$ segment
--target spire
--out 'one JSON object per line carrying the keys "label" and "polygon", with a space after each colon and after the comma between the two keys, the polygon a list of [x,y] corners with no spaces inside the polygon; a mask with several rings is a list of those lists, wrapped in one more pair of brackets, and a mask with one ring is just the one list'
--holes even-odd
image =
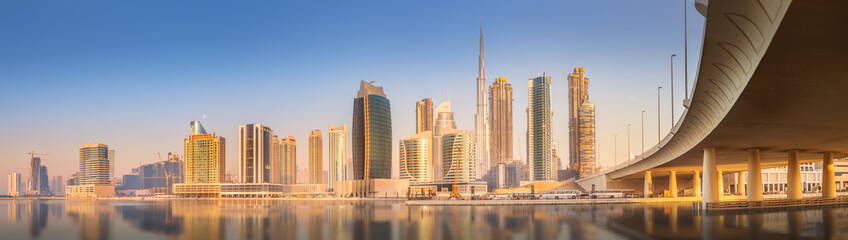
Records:
{"label": "spire", "polygon": [[483,40],[484,42],[483,27],[482,21],[481,19],[480,30],[480,39],[479,48],[480,46],[479,61],[478,78],[481,79],[485,80],[485,68],[484,49],[484,45]]}
{"label": "spire", "polygon": [[207,133],[199,121],[191,121],[191,135],[207,134]]}

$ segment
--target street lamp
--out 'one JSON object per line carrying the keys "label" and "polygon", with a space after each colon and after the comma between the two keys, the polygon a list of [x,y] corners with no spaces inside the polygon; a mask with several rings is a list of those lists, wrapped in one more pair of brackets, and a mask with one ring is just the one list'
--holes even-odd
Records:
{"label": "street lamp", "polygon": [[661,124],[660,107],[660,91],[662,88],[661,86],[657,88],[657,93],[658,111],[658,126],[657,130],[658,134],[657,137],[658,145],[659,145],[661,133],[660,135]]}
{"label": "street lamp", "polygon": [[671,94],[671,126],[673,129],[674,125],[674,106],[673,87],[673,59],[676,55],[677,54],[672,54],[670,58],[671,68],[671,86],[670,90]]}
{"label": "street lamp", "polygon": [[631,152],[630,143],[630,129],[631,125],[629,122],[628,125],[627,132],[628,130],[627,139],[627,149],[626,158],[628,162],[630,160],[630,156],[629,156]]}
{"label": "street lamp", "polygon": [[644,148],[645,147],[644,140],[644,115],[646,111],[644,110],[642,110],[642,118],[641,127],[641,131],[642,141],[641,139],[642,145],[642,154],[644,154],[645,153]]}
{"label": "street lamp", "polygon": [[614,162],[615,164],[613,165],[617,165],[617,134],[615,134],[614,137]]}

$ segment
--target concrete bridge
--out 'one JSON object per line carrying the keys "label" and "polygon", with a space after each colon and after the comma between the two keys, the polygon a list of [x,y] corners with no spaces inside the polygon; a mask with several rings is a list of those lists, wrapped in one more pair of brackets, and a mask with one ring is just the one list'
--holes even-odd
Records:
{"label": "concrete bridge", "polygon": [[761,173],[762,168],[787,166],[787,199],[801,199],[800,163],[823,162],[822,196],[826,198],[835,197],[835,181],[833,159],[848,156],[848,1],[754,0],[710,0],[707,7],[697,9],[706,17],[703,43],[697,75],[690,99],[683,103],[687,108],[669,134],[650,150],[598,175],[576,181],[583,187],[643,189],[647,197],[651,194],[653,186],[664,185],[676,196],[679,180],[693,187],[695,197],[701,196],[704,203],[719,202],[720,174],[747,171],[747,197],[747,201],[761,201],[763,197]]}

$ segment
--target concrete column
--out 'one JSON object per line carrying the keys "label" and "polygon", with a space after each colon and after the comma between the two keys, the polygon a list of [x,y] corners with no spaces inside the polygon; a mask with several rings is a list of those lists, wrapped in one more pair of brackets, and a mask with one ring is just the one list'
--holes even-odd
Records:
{"label": "concrete column", "polygon": [[759,149],[753,148],[748,151],[750,152],[748,164],[747,199],[747,201],[762,201],[763,197],[762,174],[761,169]]}
{"label": "concrete column", "polygon": [[651,171],[647,171],[645,172],[644,189],[644,198],[650,198],[650,197],[652,194],[652,178]]}
{"label": "concrete column", "polygon": [[701,197],[701,188],[700,173],[699,171],[695,171],[694,173],[693,180],[693,184],[694,196],[697,197]]}
{"label": "concrete column", "polygon": [[[703,176],[704,180],[702,185],[703,191],[702,203],[706,204],[707,203],[718,202],[719,198],[717,184],[717,168],[716,163],[715,148],[704,148],[703,172]],[[704,231],[709,228],[704,227]]]}
{"label": "concrete column", "polygon": [[676,171],[670,171],[669,182],[669,190],[671,194],[671,197],[676,197],[678,196],[677,191],[677,178]]}
{"label": "concrete column", "polygon": [[744,187],[743,174],[744,176],[743,172],[737,172],[736,175],[736,194],[740,195],[741,196],[745,194]]}
{"label": "concrete column", "polygon": [[802,198],[802,191],[801,178],[799,156],[797,150],[789,150],[788,153],[787,178],[787,199],[792,200],[797,200]]}
{"label": "concrete column", "polygon": [[836,198],[835,179],[834,163],[833,156],[833,152],[824,152],[823,155],[822,185],[822,198]]}
{"label": "concrete column", "polygon": [[717,179],[718,185],[717,183],[718,190],[718,194],[719,198],[724,195],[724,188],[723,175],[723,171],[719,170],[717,171]]}

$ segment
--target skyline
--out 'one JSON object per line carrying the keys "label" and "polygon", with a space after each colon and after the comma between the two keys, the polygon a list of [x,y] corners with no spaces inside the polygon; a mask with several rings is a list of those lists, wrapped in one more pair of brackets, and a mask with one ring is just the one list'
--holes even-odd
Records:
{"label": "skyline", "polygon": [[[435,105],[445,100],[444,92],[455,92],[452,101],[459,129],[472,130],[475,102],[471,94],[475,87],[479,17],[447,14],[447,19],[421,22],[406,32],[371,45],[360,42],[331,46],[327,52],[306,52],[292,56],[285,51],[263,54],[251,52],[237,59],[226,59],[237,54],[191,49],[192,42],[179,38],[159,43],[207,53],[191,57],[178,50],[174,55],[150,56],[135,52],[111,65],[104,62],[111,56],[102,52],[110,48],[88,46],[94,53],[71,63],[76,41],[52,55],[26,54],[35,47],[23,41],[38,35],[11,25],[10,45],[0,49],[11,54],[0,57],[0,61],[10,68],[0,68],[0,78],[17,80],[3,83],[0,100],[2,138],[0,142],[0,168],[5,174],[25,168],[29,150],[51,155],[44,157],[52,175],[68,176],[76,170],[74,166],[79,160],[75,153],[81,144],[101,142],[117,151],[116,176],[126,173],[138,164],[157,161],[156,152],[170,152],[181,154],[182,142],[190,133],[185,123],[195,120],[202,121],[208,130],[228,139],[237,139],[236,126],[253,123],[271,126],[276,134],[306,140],[309,130],[321,128],[327,124],[350,124],[351,104],[358,80],[376,80],[392,102],[393,149],[397,149],[398,140],[414,134],[414,103],[423,98],[433,98]],[[590,33],[584,41],[561,35],[576,27],[556,16],[538,17],[515,22],[519,18],[503,13],[532,10],[553,12],[567,6],[603,9],[608,3],[557,3],[548,10],[537,6],[514,9],[504,5],[483,7],[494,13],[483,18],[486,37],[487,74],[490,78],[505,77],[516,87],[515,109],[527,107],[525,80],[543,72],[552,76],[553,139],[563,152],[567,148],[567,74],[573,67],[585,67],[593,80],[591,100],[598,105],[598,142],[601,146],[600,165],[606,167],[612,164],[612,134],[626,135],[626,120],[638,126],[640,109],[654,110],[656,85],[668,89],[668,55],[676,52],[676,107],[682,110],[682,14],[681,3],[637,3],[613,11],[627,17],[643,8],[659,8],[658,14],[629,19],[623,33],[631,32],[633,26],[653,26],[644,22],[660,22],[655,40],[668,38],[668,41],[650,42],[652,33],[627,36],[636,42],[632,45],[620,44],[616,38],[606,43]],[[278,93],[269,102],[253,107],[243,107],[237,103],[249,99],[237,94],[247,90]],[[689,13],[689,45],[699,46],[703,18]],[[310,73],[321,72],[329,65],[331,84],[302,84]],[[238,174],[238,150],[235,144],[227,146],[227,172]],[[418,43],[428,54],[387,43],[428,36]],[[76,114],[83,104],[92,104],[96,99],[106,114],[97,115]],[[193,99],[195,95],[212,96],[211,101],[187,108],[180,100]],[[669,128],[668,91],[663,91],[663,133]],[[538,39],[521,34],[551,25],[557,26]],[[513,132],[523,133],[527,118],[514,114]],[[364,61],[354,62],[361,47],[377,51]],[[305,169],[308,149],[303,145],[298,152],[298,166]],[[1,10],[0,20],[20,19],[22,15]],[[104,95],[98,97],[74,93],[91,87]],[[694,47],[690,52],[690,74],[694,75],[697,53]],[[398,153],[393,152],[393,177],[398,175]],[[214,55],[226,60],[204,62],[197,59]],[[653,133],[655,120],[647,118],[646,131]],[[119,66],[114,72],[86,68]],[[313,65],[291,63],[300,56]],[[423,6],[419,18],[436,9]],[[317,96],[326,97],[326,101],[300,101]],[[634,129],[631,142],[639,143],[638,129]],[[137,49],[131,40],[118,47]],[[623,153],[624,137],[619,139],[619,156]],[[170,68],[150,64],[162,61],[162,65],[177,64]],[[540,60],[530,62],[526,56],[539,56]],[[259,66],[247,67],[239,59]],[[263,47],[276,46],[284,43],[266,43]],[[459,21],[456,27],[442,21]],[[525,139],[520,139],[521,148],[526,150]],[[252,37],[262,37],[261,33],[253,32]],[[380,25],[360,28],[372,30]],[[241,42],[221,44],[238,46]],[[337,57],[321,54],[340,53]],[[59,14],[54,21],[70,13]],[[254,85],[260,85],[265,89],[256,90]],[[646,146],[654,145],[649,137]],[[253,80],[245,85],[241,79]],[[634,48],[635,44],[649,49]],[[183,60],[166,63],[174,58]],[[174,11],[142,9],[146,11]],[[356,20],[367,22],[375,19]]]}

